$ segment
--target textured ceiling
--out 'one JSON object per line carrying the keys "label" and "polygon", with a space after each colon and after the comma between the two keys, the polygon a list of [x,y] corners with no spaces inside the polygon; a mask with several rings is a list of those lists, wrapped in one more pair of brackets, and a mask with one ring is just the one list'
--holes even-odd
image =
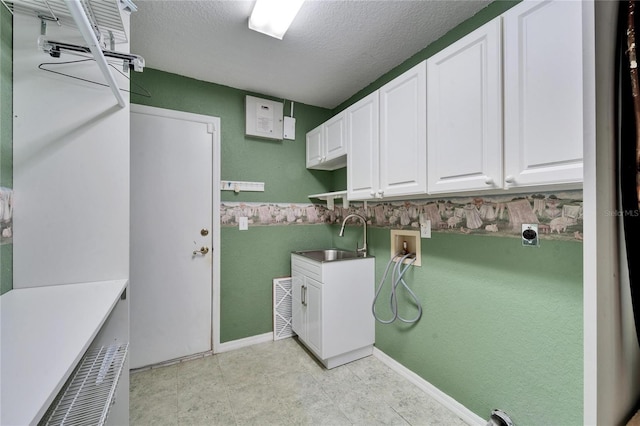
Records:
{"label": "textured ceiling", "polygon": [[179,1],[137,0],[138,11],[131,16],[131,51],[144,57],[148,67],[237,88],[326,108],[335,107],[394,67],[401,63],[489,4],[490,0],[461,1],[401,0],[307,0],[282,41],[248,29],[247,24],[254,1]]}

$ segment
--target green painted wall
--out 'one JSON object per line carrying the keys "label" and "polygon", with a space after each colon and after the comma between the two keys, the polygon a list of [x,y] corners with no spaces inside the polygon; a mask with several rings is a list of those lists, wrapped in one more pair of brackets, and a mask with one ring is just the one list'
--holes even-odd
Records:
{"label": "green painted wall", "polygon": [[222,191],[222,201],[309,202],[307,194],[320,193],[331,190],[331,173],[326,171],[307,171],[305,167],[306,155],[306,132],[320,124],[331,116],[331,112],[325,108],[314,107],[299,103],[295,103],[296,133],[296,141],[274,141],[245,137],[245,98],[247,94],[269,99],[273,98],[220,85],[205,82],[148,68],[142,73],[132,73],[132,82],[143,87],[151,93],[151,98],[131,94],[132,103],[220,117],[221,121],[221,178],[225,180],[254,181],[265,182],[265,192],[248,192],[237,194],[232,191]]}
{"label": "green painted wall", "polygon": [[[422,267],[411,270],[407,275],[407,281],[418,295],[424,308],[423,318],[414,327],[403,324],[376,325],[376,346],[389,355],[482,417],[487,418],[492,408],[500,408],[509,413],[516,424],[582,425],[583,412],[582,243],[544,241],[539,249],[522,248],[518,239],[433,233],[433,239],[423,241]],[[377,89],[403,72],[512,7],[518,1],[498,1],[483,10],[334,109],[335,114]],[[390,232],[384,229],[370,229],[369,250],[376,257],[376,281],[380,280],[389,257]],[[346,188],[346,169],[334,172],[333,185]],[[387,298],[376,305],[380,313],[390,315]],[[351,248],[353,243],[334,238],[336,246]],[[404,315],[411,318],[414,311],[408,310]]]}
{"label": "green painted wall", "polygon": [[[407,281],[417,293],[424,307],[423,317],[417,325],[376,325],[376,346],[482,417],[487,418],[492,408],[505,409],[517,424],[547,424],[570,425],[582,423],[583,372],[582,295],[582,246],[579,242],[543,241],[540,249],[523,248],[517,238],[433,233],[433,239],[423,240],[423,266],[407,273]],[[267,190],[263,193],[223,193],[223,201],[307,202],[306,194],[346,188],[346,171],[316,172],[304,170],[304,133],[419,62],[513,6],[516,2],[499,1],[494,3],[330,112],[320,108],[296,104],[297,138],[295,142],[267,142],[244,137],[244,96],[247,92],[148,69],[132,78],[152,93],[151,99],[131,96],[135,103],[217,116],[222,118],[222,178],[265,181]],[[300,225],[251,227],[243,233],[234,228],[222,228],[221,279],[221,341],[225,342],[272,331],[271,278],[290,274],[289,255],[290,250],[336,246],[351,249],[361,240],[361,228],[349,227],[344,238],[337,238],[338,226]],[[369,250],[376,258],[376,281],[380,279],[389,256],[389,229],[369,228]],[[384,315],[386,303],[378,307]]]}
{"label": "green painted wall", "polygon": [[[388,325],[376,324],[376,346],[389,355],[482,417],[487,418],[492,408],[500,408],[509,413],[516,424],[580,425],[583,421],[583,345],[582,244],[575,242],[543,241],[540,249],[522,248],[518,239],[434,233],[432,239],[422,241],[422,266],[407,273],[407,281],[418,295],[425,311],[421,320],[414,326],[399,324]],[[520,1],[496,1],[334,109],[335,114],[372,92],[415,65],[514,6]],[[380,281],[390,254],[390,230],[370,228],[368,245],[372,255],[376,256],[376,284]],[[352,235],[337,239],[338,227],[333,226],[334,246],[352,250],[355,243]],[[333,185],[337,190],[346,188],[346,168],[334,172]],[[379,312],[389,314],[387,298],[376,305]],[[404,314],[410,319],[414,311],[410,310]]]}
{"label": "green painted wall", "polygon": [[[482,417],[487,418],[492,408],[500,408],[509,413],[516,424],[582,425],[583,406],[582,243],[543,240],[540,248],[523,248],[518,238],[503,238],[457,234],[433,233],[433,239],[422,239],[422,266],[413,268],[406,274],[406,281],[419,298],[424,309],[423,316],[415,326],[397,322],[390,325],[376,324],[376,346],[383,351]],[[370,253],[376,257],[376,286],[380,280],[390,256],[390,230],[375,228],[369,231]],[[383,318],[391,318],[388,302],[390,280],[388,278],[376,307]],[[402,313],[405,318],[413,318],[416,310],[402,297]],[[349,249],[353,242],[341,243],[340,238],[334,238],[336,244]],[[361,239],[361,230],[353,231]],[[333,235],[337,235],[338,227],[334,226]]]}
{"label": "green painted wall", "polygon": [[[265,192],[222,192],[222,201],[271,202],[293,203],[298,202],[309,202],[308,194],[332,191],[332,174],[325,171],[308,171],[305,167],[305,133],[330,118],[330,110],[295,103],[296,141],[270,141],[244,137],[245,116],[243,103],[248,92],[147,68],[143,73],[133,73],[133,83],[142,86],[152,94],[151,98],[131,95],[132,103],[221,117],[221,177],[226,180],[265,181]],[[249,231],[240,232],[236,229],[222,228],[221,237],[221,343],[272,331],[271,279],[289,275],[290,250],[323,247],[330,243],[330,235],[327,226],[302,226],[250,227]]]}
{"label": "green painted wall", "polygon": [[290,252],[296,250],[328,248],[331,244],[331,235],[328,227],[324,225],[290,225],[288,226],[262,226],[250,227],[248,231],[240,231],[236,228],[222,227],[221,237],[223,249],[221,253],[221,338],[222,342],[230,341],[245,337],[271,332],[273,328],[272,312],[273,308],[272,295],[272,279],[276,277],[290,276]]}
{"label": "green painted wall", "polygon": [[[12,15],[0,4],[0,186],[13,188],[13,98],[13,26]],[[12,289],[13,277],[12,273],[13,253],[13,244],[0,245],[0,295]]]}

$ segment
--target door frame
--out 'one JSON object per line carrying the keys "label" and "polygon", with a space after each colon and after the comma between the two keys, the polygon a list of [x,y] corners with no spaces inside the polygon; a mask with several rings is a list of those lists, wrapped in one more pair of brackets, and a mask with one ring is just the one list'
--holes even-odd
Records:
{"label": "door frame", "polygon": [[212,264],[211,277],[212,287],[211,347],[212,353],[217,353],[220,346],[220,197],[221,131],[220,118],[216,117],[141,105],[131,103],[130,107],[131,113],[143,114],[207,124],[208,129],[212,135],[212,255]]}

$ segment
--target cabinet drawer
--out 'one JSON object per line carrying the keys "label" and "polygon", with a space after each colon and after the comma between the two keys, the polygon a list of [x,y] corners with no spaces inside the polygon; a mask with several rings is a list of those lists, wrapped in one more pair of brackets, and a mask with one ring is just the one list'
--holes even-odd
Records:
{"label": "cabinet drawer", "polygon": [[304,275],[313,279],[317,281],[322,282],[322,264],[319,262],[311,261],[300,255],[292,254],[291,259],[292,272],[294,269],[300,271]]}

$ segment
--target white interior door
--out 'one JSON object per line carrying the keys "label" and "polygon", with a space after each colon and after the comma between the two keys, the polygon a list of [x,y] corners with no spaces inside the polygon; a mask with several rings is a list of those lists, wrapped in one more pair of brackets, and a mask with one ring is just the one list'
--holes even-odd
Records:
{"label": "white interior door", "polygon": [[213,145],[219,120],[209,116],[210,123],[190,119],[192,115],[151,108],[132,108],[131,121],[131,283],[131,367],[136,368],[194,354],[212,349],[212,308],[213,292],[212,279],[214,223],[213,202],[214,187],[213,182]]}

